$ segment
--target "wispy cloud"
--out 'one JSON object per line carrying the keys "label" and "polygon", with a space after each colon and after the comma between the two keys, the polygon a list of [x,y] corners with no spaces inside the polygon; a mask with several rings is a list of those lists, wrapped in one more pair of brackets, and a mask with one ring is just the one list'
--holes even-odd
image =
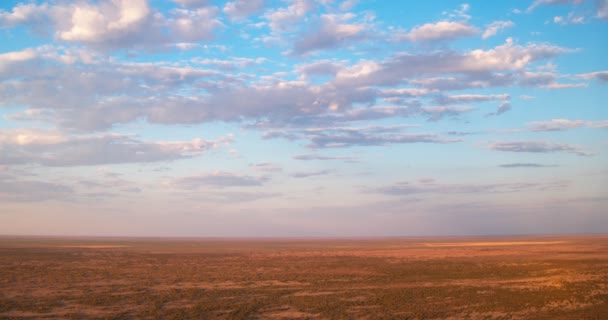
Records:
{"label": "wispy cloud", "polygon": [[585,79],[595,79],[601,82],[608,82],[608,71],[599,71],[595,72],[587,73],[583,74],[579,74],[578,77]]}
{"label": "wispy cloud", "polygon": [[308,171],[296,172],[290,175],[291,177],[298,178],[307,178],[315,176],[321,176],[330,174],[334,172],[334,170],[325,169],[325,170]]}
{"label": "wispy cloud", "polygon": [[482,39],[486,39],[495,35],[504,29],[512,27],[515,25],[512,21],[494,21],[488,25],[482,35]]}
{"label": "wispy cloud", "polygon": [[293,159],[300,160],[308,161],[315,160],[323,160],[321,161],[330,160],[341,160],[350,161],[348,162],[356,161],[360,159],[360,157],[352,156],[331,156],[315,154],[299,154],[301,155],[296,155],[292,157]]}
{"label": "wispy cloud", "polygon": [[217,140],[204,140],[197,138],[190,141],[145,141],[139,140],[132,136],[120,134],[81,135],[73,136],[51,131],[31,130],[20,129],[16,130],[0,130],[0,147],[5,151],[0,154],[0,164],[37,164],[47,166],[72,166],[154,162],[167,161],[190,158],[200,155],[209,150],[231,143],[231,138],[221,138]]}
{"label": "wispy cloud", "polygon": [[467,21],[440,21],[436,23],[429,23],[415,27],[410,32],[398,36],[399,39],[415,42],[426,42],[441,41],[454,40],[460,38],[473,36],[481,32],[476,28],[469,25]]}
{"label": "wispy cloud", "polygon": [[309,140],[308,148],[340,148],[356,146],[376,146],[409,143],[454,143],[462,140],[458,139],[443,137],[430,133],[401,133],[401,127],[397,126],[369,126],[371,127],[351,128],[320,128],[301,130],[279,130],[269,131],[264,134],[264,139],[279,138],[284,138],[294,140]]}
{"label": "wispy cloud", "polygon": [[571,120],[567,119],[552,119],[547,121],[537,121],[528,123],[527,126],[530,131],[534,131],[538,132],[543,131],[563,131],[571,129],[584,127],[589,128],[608,128],[608,120],[600,121]]}
{"label": "wispy cloud", "polygon": [[377,193],[394,196],[406,196],[420,194],[465,194],[469,193],[478,195],[482,194],[507,193],[528,191],[533,190],[542,190],[560,188],[566,187],[569,183],[565,181],[537,182],[503,183],[483,184],[450,184],[436,183],[434,181],[423,183],[417,183],[401,182],[391,185],[367,190]]}
{"label": "wispy cloud", "polygon": [[582,3],[586,0],[535,0],[526,10],[528,13],[539,7],[543,5],[558,5],[571,4],[575,4],[577,5]]}
{"label": "wispy cloud", "polygon": [[253,187],[260,186],[269,180],[269,178],[265,176],[254,176],[242,175],[233,173],[218,171],[219,172],[208,173],[177,178],[169,182],[169,185],[176,188],[185,189],[197,189],[205,187],[218,188],[241,187]]}
{"label": "wispy cloud", "polygon": [[302,55],[309,52],[324,49],[335,48],[346,45],[350,42],[363,40],[371,36],[368,33],[370,26],[365,23],[358,23],[348,21],[354,18],[354,14],[326,14],[321,17],[317,26],[303,35],[294,44],[293,54],[298,55]]}
{"label": "wispy cloud", "polygon": [[557,167],[557,165],[550,165],[534,163],[510,163],[508,164],[503,164],[499,165],[499,167],[506,168],[540,168],[553,167]]}
{"label": "wispy cloud", "polygon": [[572,153],[581,156],[593,156],[594,154],[583,149],[582,147],[563,143],[558,143],[543,141],[497,141],[489,144],[485,147],[488,149],[500,151],[515,152],[540,153]]}

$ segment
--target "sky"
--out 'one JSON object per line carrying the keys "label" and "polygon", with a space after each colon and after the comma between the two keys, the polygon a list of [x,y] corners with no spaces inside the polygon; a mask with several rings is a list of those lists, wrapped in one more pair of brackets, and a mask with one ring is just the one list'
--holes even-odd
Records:
{"label": "sky", "polygon": [[0,1],[0,234],[41,235],[249,237],[343,237],[504,235],[583,233],[608,233],[608,0],[458,1],[302,0],[149,0],[4,1]]}

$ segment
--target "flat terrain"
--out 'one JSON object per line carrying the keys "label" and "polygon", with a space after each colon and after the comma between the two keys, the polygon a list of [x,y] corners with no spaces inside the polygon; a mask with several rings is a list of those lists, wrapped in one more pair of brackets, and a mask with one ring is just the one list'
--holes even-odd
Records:
{"label": "flat terrain", "polygon": [[470,319],[608,319],[608,236],[443,238],[363,239],[158,239],[120,238],[45,238],[0,236],[0,319],[55,319],[74,318],[133,319]]}

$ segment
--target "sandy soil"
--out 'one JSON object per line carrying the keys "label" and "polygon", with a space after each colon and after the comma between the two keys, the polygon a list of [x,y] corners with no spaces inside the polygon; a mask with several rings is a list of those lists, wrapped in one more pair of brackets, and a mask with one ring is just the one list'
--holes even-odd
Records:
{"label": "sandy soil", "polygon": [[67,318],[92,319],[123,318],[153,319],[164,318],[201,319],[549,319],[600,319],[608,313],[608,236],[579,236],[557,237],[537,237],[361,239],[151,239],[105,238],[34,238],[0,237],[0,319],[63,319]]}

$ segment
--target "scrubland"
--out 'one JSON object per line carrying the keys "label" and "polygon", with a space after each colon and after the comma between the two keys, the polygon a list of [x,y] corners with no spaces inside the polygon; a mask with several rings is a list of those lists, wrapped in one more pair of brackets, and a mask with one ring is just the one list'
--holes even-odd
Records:
{"label": "scrubland", "polygon": [[608,236],[574,236],[446,238],[338,239],[176,239],[9,237],[0,237],[0,318],[5,319],[366,319],[608,319]]}

